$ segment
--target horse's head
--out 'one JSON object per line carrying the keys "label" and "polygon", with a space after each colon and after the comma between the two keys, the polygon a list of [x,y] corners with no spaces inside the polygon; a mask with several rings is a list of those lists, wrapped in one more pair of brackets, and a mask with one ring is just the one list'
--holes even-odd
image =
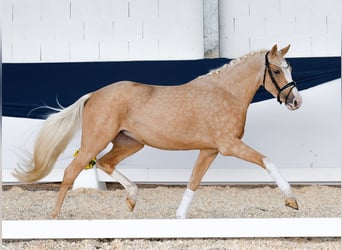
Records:
{"label": "horse's head", "polygon": [[295,83],[292,79],[291,73],[292,69],[288,62],[284,58],[285,54],[289,51],[290,45],[278,51],[277,45],[274,45],[270,51],[265,54],[265,68],[263,78],[263,85],[268,92],[275,96],[280,104],[284,102],[289,110],[296,110],[301,106],[302,102],[302,98],[299,93]]}

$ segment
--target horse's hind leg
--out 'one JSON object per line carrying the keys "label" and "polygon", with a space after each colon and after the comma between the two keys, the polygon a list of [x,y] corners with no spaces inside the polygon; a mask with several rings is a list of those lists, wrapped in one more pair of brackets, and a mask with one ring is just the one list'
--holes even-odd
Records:
{"label": "horse's hind leg", "polygon": [[280,173],[277,167],[266,157],[248,146],[241,141],[237,139],[236,140],[231,148],[228,148],[224,146],[220,147],[220,153],[224,155],[232,155],[244,160],[254,163],[260,166],[266,170],[274,180],[279,188],[284,193],[285,197],[285,205],[294,209],[298,209],[298,205],[296,200],[293,195],[291,188],[288,182]]}
{"label": "horse's hind leg", "polygon": [[[111,117],[108,119],[109,116],[105,113],[100,116],[96,116],[96,105],[87,104],[84,108],[83,112],[82,121],[82,127],[81,146],[77,155],[66,169],[64,175],[60,190],[55,207],[54,211],[51,215],[52,218],[56,218],[59,213],[66,195],[69,188],[74,182],[74,181],[83,168],[99,153],[115,138],[118,132],[119,125],[116,121],[118,120],[117,117]],[[92,99],[89,99],[89,104]]]}
{"label": "horse's hind leg", "polygon": [[99,148],[95,148],[94,147],[92,151],[89,151],[81,147],[79,154],[77,155],[65,170],[63,179],[58,196],[55,207],[51,215],[53,219],[57,218],[68,190],[74,182],[74,181],[79,174],[86,165],[103,149],[104,149],[105,145],[103,147]]}
{"label": "horse's hind leg", "polygon": [[108,153],[98,160],[97,165],[100,168],[119,182],[126,189],[127,193],[126,203],[131,212],[133,210],[136,204],[137,192],[137,186],[126,177],[123,175],[115,168],[118,163],[129,156],[142,149],[144,145],[135,140],[130,137],[126,136],[123,132],[120,132],[112,142],[114,147]]}

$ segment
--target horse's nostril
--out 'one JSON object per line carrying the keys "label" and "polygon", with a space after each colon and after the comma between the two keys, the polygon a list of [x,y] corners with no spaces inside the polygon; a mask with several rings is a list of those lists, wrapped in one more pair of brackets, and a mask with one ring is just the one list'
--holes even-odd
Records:
{"label": "horse's nostril", "polygon": [[297,100],[294,100],[294,106],[297,107],[298,105],[298,104]]}

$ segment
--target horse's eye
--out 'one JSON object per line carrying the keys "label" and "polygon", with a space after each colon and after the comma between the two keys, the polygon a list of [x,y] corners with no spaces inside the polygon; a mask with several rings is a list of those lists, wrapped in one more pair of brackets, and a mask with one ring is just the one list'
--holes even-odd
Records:
{"label": "horse's eye", "polygon": [[280,75],[280,70],[274,70],[273,73],[278,75],[279,73]]}

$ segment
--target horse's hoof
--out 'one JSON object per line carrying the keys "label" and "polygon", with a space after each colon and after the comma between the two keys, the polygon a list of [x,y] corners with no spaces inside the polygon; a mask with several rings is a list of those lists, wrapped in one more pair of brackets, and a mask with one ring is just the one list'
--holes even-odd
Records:
{"label": "horse's hoof", "polygon": [[285,205],[289,207],[294,209],[299,210],[298,204],[296,200],[297,199],[291,198],[287,198],[285,201]]}
{"label": "horse's hoof", "polygon": [[135,206],[136,203],[134,202],[136,201],[128,197],[126,199],[126,203],[128,207],[131,212],[134,210]]}
{"label": "horse's hoof", "polygon": [[57,219],[58,215],[58,213],[54,212],[52,212],[50,216],[51,219]]}

